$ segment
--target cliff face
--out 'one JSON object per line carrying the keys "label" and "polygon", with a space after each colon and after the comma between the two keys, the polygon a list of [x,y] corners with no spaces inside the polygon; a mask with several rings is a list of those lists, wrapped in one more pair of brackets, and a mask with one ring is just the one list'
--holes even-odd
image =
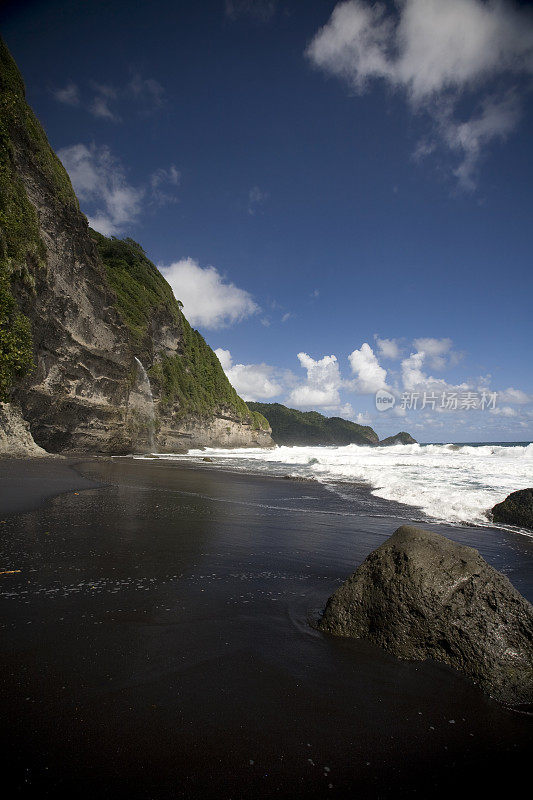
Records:
{"label": "cliff face", "polygon": [[259,415],[253,415],[229,384],[216,357],[198,333],[190,328],[167,283],[135,242],[115,242],[90,232],[66,173],[50,147],[43,130],[26,103],[22,79],[4,43],[0,44],[0,400],[14,400],[20,405],[37,444],[52,452],[67,450],[113,453],[152,449],[181,450],[195,446],[269,446],[271,429]]}
{"label": "cliff face", "polygon": [[327,417],[317,412],[303,412],[295,409],[291,409],[278,403],[249,403],[249,407],[263,415],[268,421],[272,428],[272,437],[276,444],[292,446],[331,445],[337,445],[341,446],[350,444],[369,445],[377,444],[379,439],[374,430],[368,426],[362,426],[338,417]]}
{"label": "cliff face", "polygon": [[28,424],[22,417],[19,410],[10,404],[0,402],[0,457],[4,458],[9,457],[38,457],[48,455],[45,451],[36,444],[31,435]]}

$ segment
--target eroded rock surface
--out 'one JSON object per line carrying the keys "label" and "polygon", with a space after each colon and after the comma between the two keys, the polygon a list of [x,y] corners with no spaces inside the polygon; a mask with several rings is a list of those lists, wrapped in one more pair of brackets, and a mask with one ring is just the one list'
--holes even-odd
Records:
{"label": "eroded rock surface", "polygon": [[533,703],[533,607],[518,592],[505,577],[490,566],[475,549],[457,544],[435,533],[403,525],[385,543],[375,550],[329,599],[318,627],[323,631],[340,636],[366,639],[382,647],[401,659],[418,660],[434,659],[457,669],[471,678],[486,692],[501,702],[512,705]]}
{"label": "eroded rock surface", "polygon": [[0,458],[13,457],[35,457],[48,455],[45,450],[38,446],[31,435],[28,423],[24,420],[19,409],[12,405],[7,403],[0,403]]}

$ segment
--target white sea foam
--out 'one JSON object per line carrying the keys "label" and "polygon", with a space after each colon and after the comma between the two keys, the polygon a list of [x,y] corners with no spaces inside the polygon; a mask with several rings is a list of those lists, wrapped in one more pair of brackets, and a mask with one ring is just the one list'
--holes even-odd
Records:
{"label": "white sea foam", "polygon": [[170,455],[161,457],[198,462],[206,456],[212,457],[217,465],[245,471],[264,472],[274,475],[291,475],[313,478],[342,492],[342,484],[365,483],[370,485],[375,496],[405,504],[421,510],[426,515],[439,521],[481,524],[487,524],[486,512],[496,503],[504,499],[510,492],[533,485],[533,444],[512,446],[490,445],[477,446],[437,445],[423,445],[413,444],[380,448],[351,445],[340,447],[278,447],[274,449],[226,450],[222,449],[192,450],[185,456]]}

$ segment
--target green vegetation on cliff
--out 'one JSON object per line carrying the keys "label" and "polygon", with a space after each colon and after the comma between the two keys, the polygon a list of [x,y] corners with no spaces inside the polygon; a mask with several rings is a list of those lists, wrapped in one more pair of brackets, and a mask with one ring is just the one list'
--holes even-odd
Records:
{"label": "green vegetation on cliff", "polygon": [[31,291],[34,285],[33,268],[41,265],[44,259],[44,246],[40,237],[36,211],[28,199],[24,186],[16,170],[13,137],[17,135],[21,126],[21,117],[25,117],[24,85],[16,66],[4,42],[0,38],[0,400],[8,400],[13,386],[32,368],[33,360],[31,328],[29,320],[21,311],[13,292],[14,286],[19,283]]}
{"label": "green vegetation on cliff", "polygon": [[268,423],[260,414],[252,413],[228,381],[217,357],[197,330],[192,329],[182,312],[180,302],[175,299],[172,289],[161,273],[147,257],[141,246],[131,239],[108,238],[95,231],[90,231],[107,272],[108,282],[116,294],[118,311],[130,331],[141,353],[147,341],[157,336],[157,330],[152,329],[162,322],[174,326],[180,338],[179,352],[171,355],[163,351],[154,352],[154,362],[149,370],[150,378],[161,399],[162,406],[168,408],[175,406],[177,416],[195,415],[208,416],[216,412],[232,414],[242,420],[248,419],[255,429],[268,429]]}
{"label": "green vegetation on cliff", "polygon": [[[5,44],[0,38],[0,401],[15,397],[28,411],[43,438],[55,448],[75,443],[80,422],[88,429],[87,418],[98,420],[93,438],[99,445],[106,436],[98,429],[102,418],[116,425],[134,379],[133,356],[139,357],[148,369],[163,424],[170,428],[181,417],[227,417],[257,430],[270,428],[261,414],[252,413],[230,384],[218,360],[199,333],[190,327],[168,283],[135,241],[110,239],[88,230],[68,176],[26,100],[23,80]],[[58,367],[54,382],[59,401],[66,379],[70,389],[83,383],[83,391],[68,399],[72,407],[66,431],[55,398],[47,396],[46,375],[32,369],[34,357],[47,348],[50,331]],[[100,333],[107,329],[109,348],[116,348],[115,357],[77,337],[80,312],[86,329],[93,318]],[[102,377],[102,384],[94,387],[99,407],[89,401],[92,390],[89,382],[93,367]],[[111,431],[105,446],[113,449],[112,439],[116,434],[118,448],[126,446],[122,431]],[[69,281],[78,281],[69,297]],[[38,394],[38,410],[33,402]],[[107,338],[95,335],[100,342]]]}
{"label": "green vegetation on cliff", "polygon": [[79,209],[79,205],[67,173],[61,162],[52,149],[41,125],[25,99],[25,86],[19,71],[6,45],[0,37],[0,96],[2,125],[4,133],[7,134],[9,149],[14,145],[23,156],[28,167],[33,167],[44,180],[49,196],[45,199],[58,209],[62,204]]}
{"label": "green vegetation on cliff", "polygon": [[150,378],[160,388],[162,405],[168,407],[178,405],[177,412],[179,416],[191,414],[202,416],[208,416],[217,411],[232,413],[243,420],[251,415],[246,405],[229,382],[216,355],[197,331],[192,329],[185,317],[181,314],[181,324],[182,340],[180,352],[172,355],[162,353],[149,371]]}
{"label": "green vegetation on cliff", "polygon": [[46,195],[46,200],[58,214],[65,205],[78,209],[78,204],[67,173],[50,146],[43,129],[25,100],[25,87],[18,69],[6,45],[0,37],[0,400],[7,400],[16,384],[33,368],[33,347],[30,321],[21,310],[17,298],[26,297],[35,291],[35,276],[37,271],[45,267],[46,251],[40,235],[37,213],[29,199],[20,175],[21,165],[29,172],[36,170],[43,179],[42,187]]}
{"label": "green vegetation on cliff", "polygon": [[378,436],[371,427],[360,425],[338,417],[327,417],[317,412],[304,412],[289,408],[277,403],[270,404],[251,402],[247,404],[251,410],[261,413],[268,421],[272,429],[272,437],[275,443],[281,445],[346,445],[352,443],[366,445],[379,443]]}
{"label": "green vegetation on cliff", "polygon": [[123,240],[107,237],[91,229],[90,233],[97,246],[100,256],[105,267],[109,283],[116,293],[118,311],[133,335],[138,345],[143,345],[147,337],[151,335],[150,327],[154,317],[160,312],[166,313],[174,323],[179,324],[181,316],[179,305],[175,299],[171,287],[156,267],[147,257],[142,247],[129,237]]}

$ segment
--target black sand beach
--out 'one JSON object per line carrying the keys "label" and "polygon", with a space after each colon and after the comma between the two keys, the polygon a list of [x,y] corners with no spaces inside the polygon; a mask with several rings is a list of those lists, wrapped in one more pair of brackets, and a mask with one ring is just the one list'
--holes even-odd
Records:
{"label": "black sand beach", "polygon": [[[528,715],[504,708],[485,696],[466,679],[437,663],[402,663],[366,642],[335,639],[317,632],[309,624],[341,581],[406,519],[363,516],[354,504],[314,484],[228,474],[218,470],[183,468],[160,462],[117,459],[77,463],[59,460],[12,461],[0,463],[0,569],[3,786],[15,797],[56,797],[60,791],[83,797],[129,798],[434,797],[455,793],[474,783],[477,793],[514,792],[529,775],[532,720]],[[434,525],[433,530],[476,548],[529,599],[533,598],[533,539],[501,530]]]}

